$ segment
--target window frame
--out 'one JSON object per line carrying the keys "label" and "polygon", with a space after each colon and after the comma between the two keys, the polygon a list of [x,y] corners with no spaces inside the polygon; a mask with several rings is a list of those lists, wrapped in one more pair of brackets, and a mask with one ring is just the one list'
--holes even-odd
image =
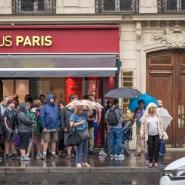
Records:
{"label": "window frame", "polygon": [[185,5],[182,10],[182,0],[176,0],[176,5],[175,9],[171,10],[172,9],[168,9],[168,1],[171,1],[169,0],[158,0],[158,6],[159,12],[164,13],[185,13]]}
{"label": "window frame", "polygon": [[104,5],[104,1],[106,0],[96,0],[96,13],[115,13],[113,14],[118,13],[138,13],[138,0],[131,0],[131,5],[129,10],[120,10],[121,0],[114,0],[114,10],[105,10]]}
{"label": "window frame", "polygon": [[45,3],[44,9],[43,11],[39,11],[38,1],[40,0],[35,0],[31,1],[33,2],[33,11],[26,11],[22,10],[21,3],[22,0],[12,0],[12,13],[15,14],[56,14],[56,0],[44,0],[44,5]]}

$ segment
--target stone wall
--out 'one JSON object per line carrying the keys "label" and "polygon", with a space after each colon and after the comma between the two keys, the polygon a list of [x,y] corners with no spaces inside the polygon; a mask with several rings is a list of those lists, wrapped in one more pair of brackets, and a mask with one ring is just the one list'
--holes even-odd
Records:
{"label": "stone wall", "polygon": [[95,13],[95,0],[56,0],[56,13],[59,14],[87,14],[91,13],[91,14]]}
{"label": "stone wall", "polygon": [[12,0],[1,0],[0,3],[0,14],[12,14]]}
{"label": "stone wall", "polygon": [[139,13],[157,13],[158,12],[157,1],[158,0],[139,0]]}

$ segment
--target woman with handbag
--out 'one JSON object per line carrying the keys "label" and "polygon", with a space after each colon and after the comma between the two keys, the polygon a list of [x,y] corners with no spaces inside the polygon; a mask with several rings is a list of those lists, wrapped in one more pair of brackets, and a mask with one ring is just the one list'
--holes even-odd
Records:
{"label": "woman with handbag", "polygon": [[157,169],[158,165],[159,153],[159,149],[160,139],[164,138],[163,137],[163,126],[160,117],[157,112],[156,109],[157,109],[157,105],[154,103],[150,103],[147,107],[147,108],[143,115],[141,119],[141,129],[140,131],[141,139],[144,139],[144,137],[146,142],[147,140],[148,148],[149,163],[149,167],[150,169],[153,165],[153,161],[155,163],[154,165]]}
{"label": "woman with handbag", "polygon": [[77,168],[86,167],[90,167],[90,166],[87,162],[88,147],[89,135],[88,130],[88,126],[87,117],[91,115],[93,112],[90,106],[88,105],[87,104],[88,111],[84,111],[83,109],[83,105],[76,105],[75,111],[76,112],[72,114],[70,118],[70,126],[74,128],[78,131],[81,136],[82,140],[80,144],[77,146],[76,147],[76,163]]}

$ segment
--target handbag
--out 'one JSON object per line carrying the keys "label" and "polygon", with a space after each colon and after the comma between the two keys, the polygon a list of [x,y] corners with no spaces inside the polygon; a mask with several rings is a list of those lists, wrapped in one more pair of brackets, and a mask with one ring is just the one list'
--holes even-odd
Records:
{"label": "handbag", "polygon": [[75,127],[74,131],[69,134],[66,141],[66,146],[78,146],[82,141],[81,137],[79,133],[76,129]]}
{"label": "handbag", "polygon": [[160,155],[164,155],[166,152],[166,148],[164,139],[161,139],[160,141],[159,154]]}
{"label": "handbag", "polygon": [[89,135],[88,126],[87,128],[81,131],[78,131],[79,135],[80,135],[82,140],[85,140],[90,138],[90,133]]}

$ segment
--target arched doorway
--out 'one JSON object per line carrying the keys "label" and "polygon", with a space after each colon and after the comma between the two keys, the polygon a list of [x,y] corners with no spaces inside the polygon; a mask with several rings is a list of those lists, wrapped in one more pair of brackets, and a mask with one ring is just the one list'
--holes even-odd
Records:
{"label": "arched doorway", "polygon": [[168,130],[169,139],[166,144],[170,147],[185,147],[185,50],[180,50],[174,49],[176,50],[164,50],[164,51],[148,53],[147,55],[146,76],[146,87],[147,93],[159,99],[163,100],[164,105],[168,110],[173,117],[173,121],[171,126]]}

